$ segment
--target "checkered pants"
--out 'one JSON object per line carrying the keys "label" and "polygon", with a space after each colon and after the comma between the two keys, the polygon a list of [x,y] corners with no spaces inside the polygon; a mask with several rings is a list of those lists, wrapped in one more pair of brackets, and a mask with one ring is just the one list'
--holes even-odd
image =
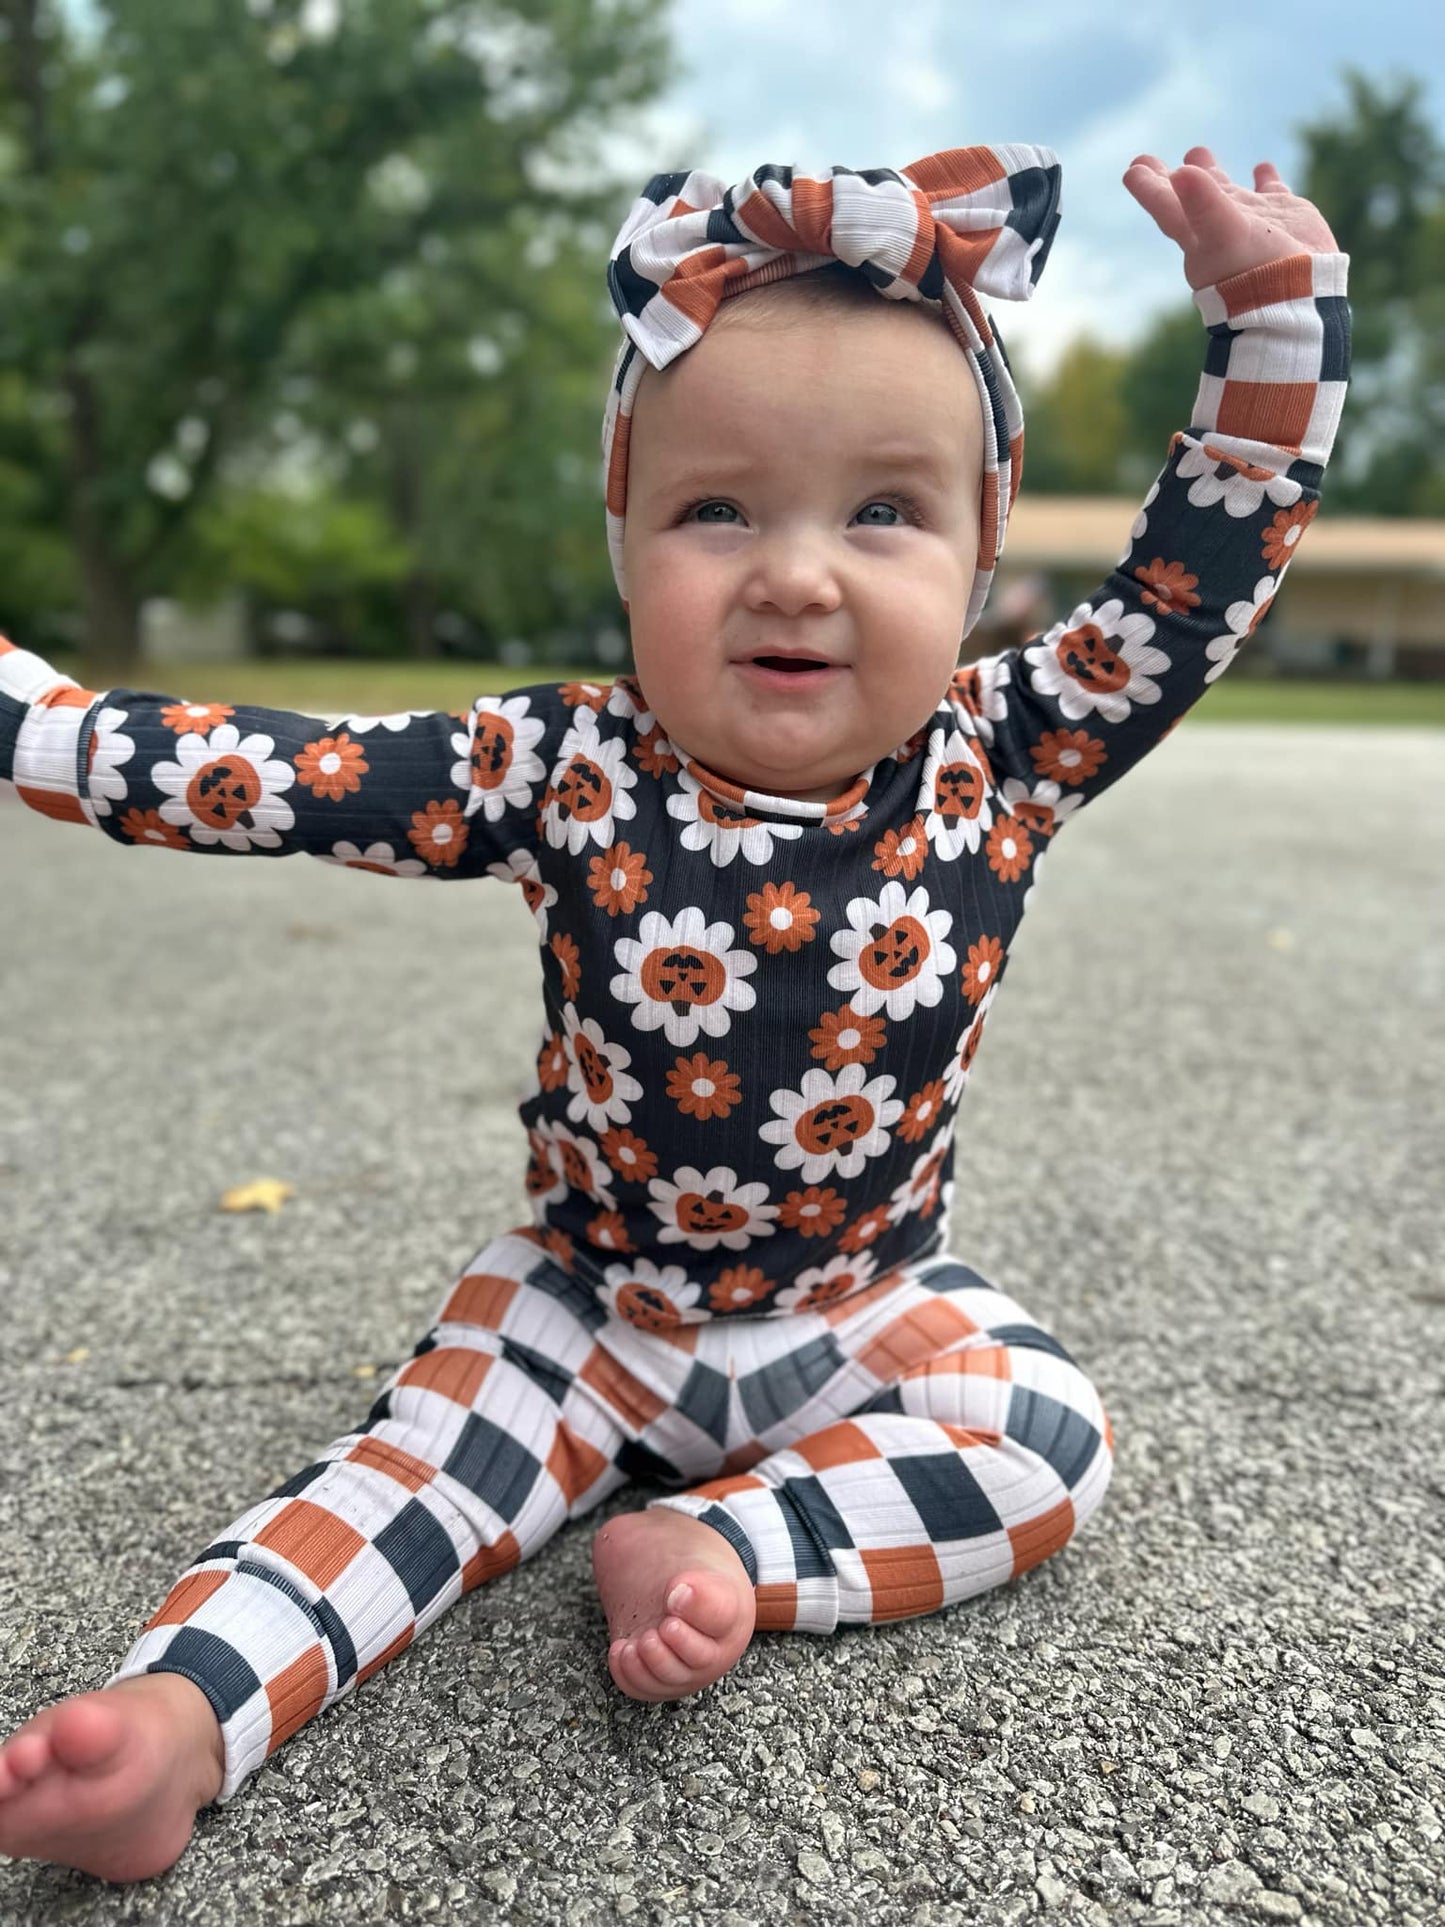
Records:
{"label": "checkered pants", "polygon": [[718,1529],[738,1551],[756,1588],[758,1628],[812,1632],[926,1614],[1015,1577],[1059,1550],[1100,1502],[1112,1471],[1112,1433],[1097,1392],[1056,1339],[969,1267],[943,1254],[890,1274],[825,1310],[769,1317],[729,1316],[656,1333],[616,1320],[522,1230],[487,1244],[448,1293],[429,1332],[383,1388],[362,1430],[346,1435],[222,1532],[178,1581],[109,1683],[151,1671],[179,1672],[202,1688],[221,1721],[226,1751],[223,1803],[298,1728],[395,1657],[468,1590],[511,1569],[633,1477],[690,1489],[650,1503],[683,1511]]}

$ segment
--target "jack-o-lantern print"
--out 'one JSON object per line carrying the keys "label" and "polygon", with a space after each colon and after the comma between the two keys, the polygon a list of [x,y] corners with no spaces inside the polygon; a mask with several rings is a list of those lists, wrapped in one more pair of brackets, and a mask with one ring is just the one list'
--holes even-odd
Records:
{"label": "jack-o-lantern print", "polygon": [[626,762],[626,743],[621,739],[600,737],[597,713],[585,707],[575,711],[575,721],[561,745],[558,770],[546,789],[541,812],[542,828],[549,844],[577,855],[591,843],[604,850],[615,841],[614,825],[617,820],[633,818],[636,806],[629,792],[637,781],[636,773]]}
{"label": "jack-o-lantern print", "polygon": [[943,1171],[953,1145],[952,1131],[948,1128],[938,1134],[927,1149],[915,1161],[908,1177],[893,1190],[889,1207],[889,1220],[895,1224],[910,1216],[925,1219],[933,1217],[943,1201]]}
{"label": "jack-o-lantern print", "polygon": [[927,889],[920,885],[907,895],[901,881],[888,882],[877,898],[854,898],[847,906],[849,929],[832,934],[832,949],[842,960],[829,971],[828,983],[848,995],[852,1010],[866,1017],[883,1010],[893,1020],[907,1019],[917,1007],[935,1007],[943,995],[943,980],[953,969],[956,955],[946,939],[952,925],[952,912],[932,909]]}
{"label": "jack-o-lantern print", "polygon": [[540,940],[545,941],[548,933],[548,911],[558,900],[558,890],[542,878],[536,856],[531,850],[520,848],[510,851],[506,860],[486,865],[487,874],[500,880],[517,882],[525,902],[537,922]]}
{"label": "jack-o-lantern print", "polygon": [[997,983],[984,995],[971,1022],[960,1036],[944,1080],[946,1097],[949,1103],[958,1103],[968,1081],[974,1058],[982,1038],[984,1026],[997,992]]}
{"label": "jack-o-lantern print", "polygon": [[560,1200],[565,1194],[567,1186],[559,1158],[550,1139],[542,1132],[528,1130],[529,1157],[525,1174],[525,1189],[534,1206],[540,1206]]}
{"label": "jack-o-lantern print", "polygon": [[823,1265],[808,1268],[798,1273],[795,1279],[776,1295],[775,1304],[778,1310],[796,1313],[821,1310],[855,1294],[872,1282],[876,1269],[876,1261],[867,1253],[836,1256]]}
{"label": "jack-o-lantern print", "polygon": [[616,1317],[642,1331],[663,1335],[686,1324],[701,1322],[709,1315],[699,1305],[702,1286],[689,1280],[682,1266],[658,1266],[645,1259],[636,1259],[629,1265],[609,1265],[604,1272],[604,1285],[599,1295],[606,1308]]}
{"label": "jack-o-lantern print", "polygon": [[760,866],[771,859],[775,842],[797,840],[803,833],[801,824],[765,821],[750,814],[743,804],[713,794],[688,772],[683,773],[678,791],[667,799],[667,813],[685,825],[678,840],[685,850],[707,853],[717,867],[730,865],[739,853],[746,862]]}
{"label": "jack-o-lantern print", "polygon": [[596,1019],[580,1019],[574,1005],[568,1004],[564,1011],[563,1038],[568,1060],[567,1083],[571,1096],[566,1113],[573,1122],[585,1121],[591,1130],[601,1134],[614,1125],[625,1125],[631,1120],[632,1106],[643,1096],[642,1085],[627,1070],[633,1059],[627,1049],[607,1039]]}
{"label": "jack-o-lantern print", "polygon": [[650,1182],[651,1208],[660,1221],[659,1243],[683,1242],[702,1253],[721,1245],[732,1251],[743,1250],[753,1238],[772,1236],[778,1208],[767,1203],[767,1185],[762,1183],[739,1184],[736,1172],[729,1167],[713,1167],[704,1173],[691,1166],[675,1170],[671,1181],[655,1179]]}
{"label": "jack-o-lantern print", "polygon": [[1075,609],[1067,623],[1060,623],[1023,652],[1032,688],[1039,696],[1055,698],[1062,714],[1073,722],[1096,712],[1110,722],[1122,722],[1133,706],[1158,704],[1162,695],[1154,677],[1170,668],[1170,657],[1150,643],[1157,627],[1152,618],[1136,610],[1125,615],[1123,602],[1116,597],[1095,609],[1086,602]]}
{"label": "jack-o-lantern print", "polygon": [[597,1143],[560,1120],[543,1118],[535,1127],[548,1143],[565,1185],[610,1209],[616,1208],[616,1199],[607,1182],[610,1174]]}
{"label": "jack-o-lantern print", "polygon": [[891,1129],[905,1108],[893,1095],[896,1081],[890,1074],[869,1080],[863,1066],[854,1062],[835,1075],[821,1069],[809,1070],[796,1090],[773,1090],[770,1101],[776,1117],[760,1128],[759,1136],[776,1147],[775,1163],[782,1170],[800,1170],[804,1183],[815,1184],[833,1172],[844,1179],[858,1176],[869,1158],[885,1154],[891,1143]]}
{"label": "jack-o-lantern print", "polygon": [[281,795],[296,782],[294,766],[272,756],[274,740],[259,733],[242,738],[235,725],[226,724],[213,730],[208,738],[190,733],[177,741],[174,761],[160,761],[151,768],[151,779],[169,798],[160,808],[163,819],[191,830],[192,841],[199,845],[219,844],[234,851],[280,847],[281,833],[294,826],[294,811]]}
{"label": "jack-o-lantern print", "polygon": [[964,851],[976,851],[983,835],[992,824],[993,770],[983,743],[961,730],[939,727],[930,732],[920,785],[918,809],[933,854],[946,861],[956,860]]}
{"label": "jack-o-lantern print", "polygon": [[753,1008],[756,995],[743,979],[757,970],[757,957],[734,946],[734,927],[723,922],[706,925],[701,908],[690,907],[674,920],[653,912],[643,916],[638,937],[617,940],[613,954],[623,970],[611,980],[611,994],[631,1007],[632,1023],[644,1032],[662,1028],[670,1044],[690,1045],[700,1033],[718,1037],[728,1030],[733,1012]]}

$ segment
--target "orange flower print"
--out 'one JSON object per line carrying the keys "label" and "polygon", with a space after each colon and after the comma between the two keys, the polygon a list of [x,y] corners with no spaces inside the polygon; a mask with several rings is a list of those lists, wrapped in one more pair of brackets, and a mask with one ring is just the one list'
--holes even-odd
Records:
{"label": "orange flower print", "polygon": [[562,968],[563,989],[565,997],[570,1000],[577,996],[580,985],[580,955],[577,944],[568,934],[559,931],[553,935],[549,946]]}
{"label": "orange flower print", "polygon": [[871,1208],[854,1221],[841,1235],[838,1240],[839,1249],[850,1254],[858,1252],[888,1229],[890,1223],[889,1210],[886,1205],[878,1205]]}
{"label": "orange flower print", "polygon": [[979,665],[975,662],[958,669],[951,679],[950,687],[960,706],[977,717],[982,711]]}
{"label": "orange flower print", "polygon": [[555,1031],[549,1031],[537,1061],[538,1076],[543,1090],[549,1092],[560,1089],[567,1081],[569,1064],[562,1035]]}
{"label": "orange flower print", "polygon": [[586,707],[599,714],[607,703],[611,686],[589,682],[570,682],[559,685],[558,693],[569,707]]}
{"label": "orange flower print", "polygon": [[370,767],[364,758],[362,746],[356,743],[344,731],[334,737],[328,736],[306,745],[294,762],[299,780],[319,798],[340,802],[345,794],[359,790],[361,776],[368,773]]}
{"label": "orange flower print", "polygon": [[671,748],[659,725],[655,725],[648,730],[639,732],[636,738],[634,761],[644,773],[657,777],[667,773],[677,773],[681,766],[678,758]]}
{"label": "orange flower print", "polygon": [[619,1253],[633,1253],[637,1248],[627,1237],[624,1219],[619,1211],[602,1211],[588,1223],[586,1234],[589,1242],[602,1248]]}
{"label": "orange flower print", "polygon": [[970,1004],[977,1004],[990,986],[996,981],[1003,967],[1005,954],[1001,941],[995,937],[984,937],[969,947],[962,975],[962,989]]}
{"label": "orange flower print", "polygon": [[850,1063],[870,1064],[883,1045],[887,1028],[881,1015],[864,1016],[854,1011],[850,1004],[845,1004],[837,1012],[823,1012],[818,1026],[808,1031],[813,1047],[811,1055],[822,1060],[829,1071],[836,1071]]}
{"label": "orange flower print", "polygon": [[1102,741],[1090,737],[1085,730],[1061,730],[1046,733],[1030,751],[1038,774],[1066,784],[1080,785],[1094,775],[1108,758]]}
{"label": "orange flower print", "polygon": [[189,840],[181,830],[165,821],[157,810],[142,810],[132,807],[120,821],[120,827],[124,835],[136,844],[147,843],[174,849],[187,849]]}
{"label": "orange flower print", "polygon": [[859,831],[863,820],[861,816],[856,816],[826,822],[824,826],[828,832],[836,836],[855,833]]}
{"label": "orange flower print", "polygon": [[1271,527],[1263,531],[1262,554],[1266,567],[1272,571],[1282,570],[1293,555],[1301,535],[1316,515],[1319,505],[1317,500],[1308,504],[1300,503],[1290,510],[1280,510],[1274,514]]}
{"label": "orange flower print", "polygon": [[896,1127],[899,1136],[910,1142],[917,1142],[937,1121],[944,1099],[944,1085],[942,1079],[929,1082],[910,1099]]}
{"label": "orange flower print", "polygon": [[841,1223],[846,1213],[845,1201],[835,1189],[810,1186],[804,1190],[790,1192],[779,1208],[779,1221],[785,1228],[797,1230],[805,1237],[827,1236]]}
{"label": "orange flower print", "polygon": [[466,847],[469,832],[459,803],[450,799],[444,802],[432,802],[412,815],[412,828],[407,833],[408,840],[421,858],[434,866],[453,867],[458,863]]}
{"label": "orange flower print", "polygon": [[1199,578],[1187,572],[1183,564],[1177,562],[1165,563],[1162,558],[1155,557],[1148,567],[1134,569],[1135,578],[1145,585],[1140,599],[1147,605],[1156,606],[1162,616],[1187,612],[1199,604],[1200,597],[1192,592],[1197,586]]}
{"label": "orange flower print", "polygon": [[725,1118],[740,1101],[740,1081],[723,1060],[710,1060],[700,1051],[690,1059],[680,1056],[667,1076],[666,1092],[678,1105],[683,1114],[704,1120],[714,1117]]}
{"label": "orange flower print", "polygon": [[922,818],[915,817],[899,831],[888,830],[875,846],[875,857],[871,867],[889,878],[901,876],[911,880],[921,871],[927,850],[927,838]]}
{"label": "orange flower print", "polygon": [[752,942],[774,955],[783,949],[795,951],[814,936],[819,913],[811,906],[809,894],[797,890],[791,881],[777,885],[766,882],[761,893],[749,893],[744,918]]}
{"label": "orange flower print", "polygon": [[769,1289],[769,1282],[764,1273],[756,1266],[737,1265],[724,1269],[709,1290],[709,1309],[720,1312],[741,1311],[756,1303]]}
{"label": "orange flower print", "polygon": [[990,867],[1005,882],[1017,881],[1028,868],[1033,852],[1032,838],[1022,824],[1012,815],[1001,816],[989,834],[986,847]]}
{"label": "orange flower print", "polygon": [[564,1231],[554,1228],[548,1230],[543,1236],[541,1241],[543,1245],[566,1271],[571,1272],[573,1268],[574,1256],[574,1247],[571,1239]]}
{"label": "orange flower print", "polygon": [[232,706],[216,704],[177,703],[166,706],[161,713],[161,721],[179,735],[195,732],[206,736],[212,728],[234,715]]}
{"label": "orange flower print", "polygon": [[653,880],[653,873],[647,868],[645,855],[640,852],[634,853],[626,842],[620,842],[610,847],[602,856],[591,858],[589,866],[589,884],[598,907],[607,911],[612,916],[631,911],[648,897],[647,887]]}
{"label": "orange flower print", "polygon": [[611,1129],[600,1138],[600,1147],[608,1163],[622,1178],[644,1184],[655,1176],[657,1171],[657,1159],[644,1140],[627,1129]]}

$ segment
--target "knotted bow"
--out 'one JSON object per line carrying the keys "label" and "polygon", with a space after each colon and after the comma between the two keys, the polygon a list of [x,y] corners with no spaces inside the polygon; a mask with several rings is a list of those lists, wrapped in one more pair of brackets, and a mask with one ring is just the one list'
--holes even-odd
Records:
{"label": "knotted bow", "polygon": [[805,176],[786,166],[764,165],[735,187],[699,171],[655,176],[634,204],[612,244],[608,285],[624,331],[603,427],[609,548],[619,592],[623,594],[622,549],[631,409],[645,363],[661,370],[700,339],[722,301],[749,288],[840,261],[860,270],[883,297],[935,304],[969,357],[982,402],[984,450],[979,553],[964,635],[971,630],[986,600],[1021,471],[1024,420],[1002,343],[979,304],[978,294],[1027,301],[1047,260],[1060,215],[1061,181],[1057,155],[1045,146],[1011,144],[953,149],[915,161],[904,170],[833,168],[827,177]]}

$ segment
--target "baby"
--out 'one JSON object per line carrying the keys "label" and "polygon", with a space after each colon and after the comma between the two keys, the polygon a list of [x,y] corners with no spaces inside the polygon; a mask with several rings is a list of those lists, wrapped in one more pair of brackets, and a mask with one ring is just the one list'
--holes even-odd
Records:
{"label": "baby", "polygon": [[1253,633],[1316,507],[1348,376],[1347,264],[1321,216],[1263,163],[1245,190],[1198,147],[1174,171],[1143,155],[1123,180],[1183,256],[1209,338],[1190,430],[1175,435],[1114,573],[1048,634],[958,670],[1000,552],[1024,447],[1018,395],[976,291],[1027,299],[1059,220],[1059,165],[1046,147],[978,146],[867,174],[764,168],[732,190],[701,173],[654,178],[617,237],[609,280],[626,333],[604,425],[609,542],[630,621],[636,676],[480,698],[466,715],[317,718],[77,686],[33,655],[0,642],[0,771],[31,807],[131,843],[228,854],[296,852],[388,875],[517,880],[540,931],[545,1021],[535,1086],[522,1103],[535,1222],[490,1240],[471,1262],[365,1420],[203,1547],[105,1687],[43,1710],[0,1748],[0,1848],[131,1881],[172,1865],[205,1804],[226,1799],[301,1725],[392,1659],[455,1602],[639,1476],[671,1490],[599,1531],[592,1550],[616,1687],[641,1701],[694,1694],[735,1666],[757,1629],[814,1632],[929,1613],[1016,1577],[1063,1547],[1105,1494],[1114,1443],[1097,1391],[1056,1338],[946,1247],[955,1113],[1044,851],[1061,826],[1162,739]]}

